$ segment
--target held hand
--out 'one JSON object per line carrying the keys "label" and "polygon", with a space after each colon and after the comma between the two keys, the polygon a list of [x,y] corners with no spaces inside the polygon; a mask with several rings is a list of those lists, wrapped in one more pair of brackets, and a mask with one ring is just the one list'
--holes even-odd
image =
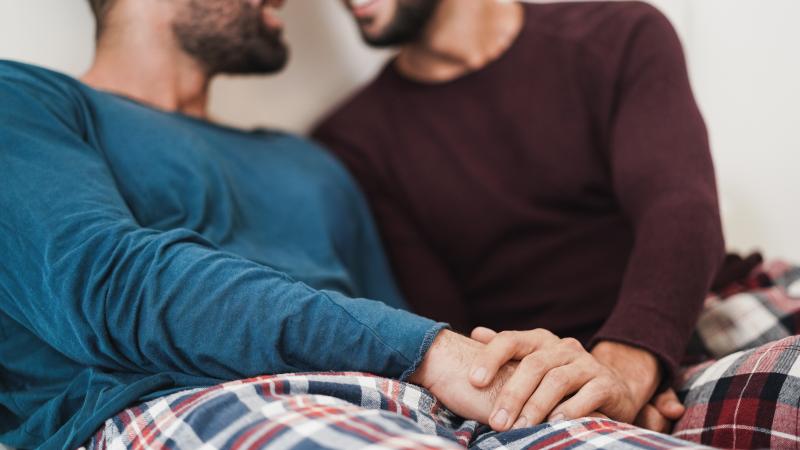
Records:
{"label": "held hand", "polygon": [[639,413],[634,423],[637,426],[654,431],[662,433],[670,433],[673,425],[682,416],[685,411],[685,407],[681,404],[674,390],[670,389],[656,395]]}
{"label": "held hand", "polygon": [[487,343],[474,362],[470,380],[475,387],[483,387],[493,382],[496,371],[511,360],[520,359],[519,365],[509,379],[504,383],[495,403],[489,423],[495,431],[502,431],[534,425],[548,419],[553,421],[582,417],[598,412],[612,419],[631,423],[642,405],[637,405],[629,388],[618,375],[589,354],[576,339],[560,339],[546,330],[521,331],[497,333],[484,328],[478,328],[472,334],[473,338]]}
{"label": "held hand", "polygon": [[597,359],[625,380],[632,395],[636,405],[643,404],[634,422],[635,425],[657,432],[668,433],[671,429],[674,421],[678,420],[683,414],[685,409],[678,399],[674,390],[670,389],[652,396],[661,380],[661,375],[658,361],[654,355],[645,350],[625,344],[607,341],[599,343],[592,352]]}
{"label": "held hand", "polygon": [[597,344],[592,351],[592,355],[602,364],[608,368],[626,383],[633,396],[634,404],[638,407],[637,411],[643,408],[653,397],[661,381],[661,373],[659,363],[655,356],[646,350],[616,342],[604,341]]}
{"label": "held hand", "polygon": [[493,382],[483,387],[474,387],[468,379],[470,364],[485,346],[478,342],[448,330],[443,330],[436,338],[419,368],[408,381],[427,389],[449,409],[459,416],[486,424],[489,420],[491,409],[500,388],[514,370],[515,363],[500,368]]}

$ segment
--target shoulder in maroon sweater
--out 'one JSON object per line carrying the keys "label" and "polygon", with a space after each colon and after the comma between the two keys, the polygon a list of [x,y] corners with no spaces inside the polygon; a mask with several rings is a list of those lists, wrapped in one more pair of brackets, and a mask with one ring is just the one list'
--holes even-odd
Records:
{"label": "shoulder in maroon sweater", "polygon": [[642,2],[590,2],[584,3],[525,4],[526,24],[513,45],[502,57],[478,71],[446,83],[431,85],[406,79],[389,64],[377,79],[343,106],[317,129],[314,135],[342,159],[362,185],[373,208],[399,282],[410,303],[422,314],[452,323],[458,330],[483,325],[499,329],[547,328],[563,336],[576,336],[588,344],[604,338],[640,346],[658,354],[669,368],[677,366],[723,252],[714,174],[705,128],[691,90],[681,45],[668,20],[656,9]]}
{"label": "shoulder in maroon sweater", "polygon": [[[597,69],[617,69],[624,55],[626,47],[639,28],[653,28],[665,35],[674,35],[672,26],[667,18],[654,6],[640,1],[581,1],[575,2],[525,4],[525,29],[521,40],[529,42],[518,42],[514,45],[524,47],[534,39],[552,44],[552,54],[561,54],[564,46],[573,47],[573,51],[584,54],[594,63],[599,62]],[[387,97],[380,92],[395,87],[386,85],[385,79],[395,75],[391,61],[377,78],[337,108],[334,114],[330,115],[317,126],[315,134],[338,125],[345,125],[354,120],[360,122],[366,120],[380,121],[380,112],[384,106],[384,102],[391,99],[393,93],[389,92]],[[616,62],[610,59],[616,57]]]}

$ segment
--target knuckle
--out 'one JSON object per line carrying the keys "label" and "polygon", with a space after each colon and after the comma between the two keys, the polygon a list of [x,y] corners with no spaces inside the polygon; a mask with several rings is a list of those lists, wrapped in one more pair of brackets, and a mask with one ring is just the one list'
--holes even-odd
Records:
{"label": "knuckle", "polygon": [[538,365],[539,363],[539,356],[534,353],[535,354],[530,354],[525,356],[521,361],[523,363],[527,366],[529,365],[533,366],[534,365]]}
{"label": "knuckle", "polygon": [[508,343],[510,343],[516,340],[516,332],[514,331],[503,331],[498,334],[497,340],[498,339],[499,339],[503,342]]}
{"label": "knuckle", "polygon": [[540,376],[545,369],[545,365],[536,354],[531,354],[524,357],[520,363],[518,370],[522,370],[530,376]]}
{"label": "knuckle", "polygon": [[550,331],[546,329],[542,328],[539,328],[532,330],[532,334],[542,338],[546,338],[555,337],[555,335]]}
{"label": "knuckle", "polygon": [[553,358],[563,364],[570,364],[568,365],[582,364],[581,355],[573,349],[569,348],[566,346],[560,344],[554,349]]}
{"label": "knuckle", "polygon": [[583,351],[584,349],[582,344],[577,339],[570,337],[561,339],[561,344],[566,348],[573,351]]}

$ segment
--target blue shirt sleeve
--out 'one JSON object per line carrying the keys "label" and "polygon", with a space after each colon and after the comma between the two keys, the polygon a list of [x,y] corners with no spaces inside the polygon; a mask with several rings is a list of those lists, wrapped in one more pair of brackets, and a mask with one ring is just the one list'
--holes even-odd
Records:
{"label": "blue shirt sleeve", "polygon": [[172,371],[221,379],[236,379],[264,374],[306,371],[364,371],[390,377],[408,377],[443,325],[374,301],[348,298],[337,293],[315,290],[279,272],[216,249],[199,234],[182,228],[164,232],[140,227],[128,209],[101,151],[90,145],[91,133],[78,110],[80,95],[62,87],[0,79],[0,268],[0,309],[64,355],[80,363],[111,370],[153,373]]}

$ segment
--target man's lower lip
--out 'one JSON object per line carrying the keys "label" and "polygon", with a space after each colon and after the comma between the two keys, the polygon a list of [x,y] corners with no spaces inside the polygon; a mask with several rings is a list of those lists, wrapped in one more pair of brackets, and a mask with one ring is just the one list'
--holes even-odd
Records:
{"label": "man's lower lip", "polygon": [[351,5],[351,11],[355,17],[360,18],[366,17],[372,15],[376,6],[383,0],[373,0],[365,5],[356,7]]}

